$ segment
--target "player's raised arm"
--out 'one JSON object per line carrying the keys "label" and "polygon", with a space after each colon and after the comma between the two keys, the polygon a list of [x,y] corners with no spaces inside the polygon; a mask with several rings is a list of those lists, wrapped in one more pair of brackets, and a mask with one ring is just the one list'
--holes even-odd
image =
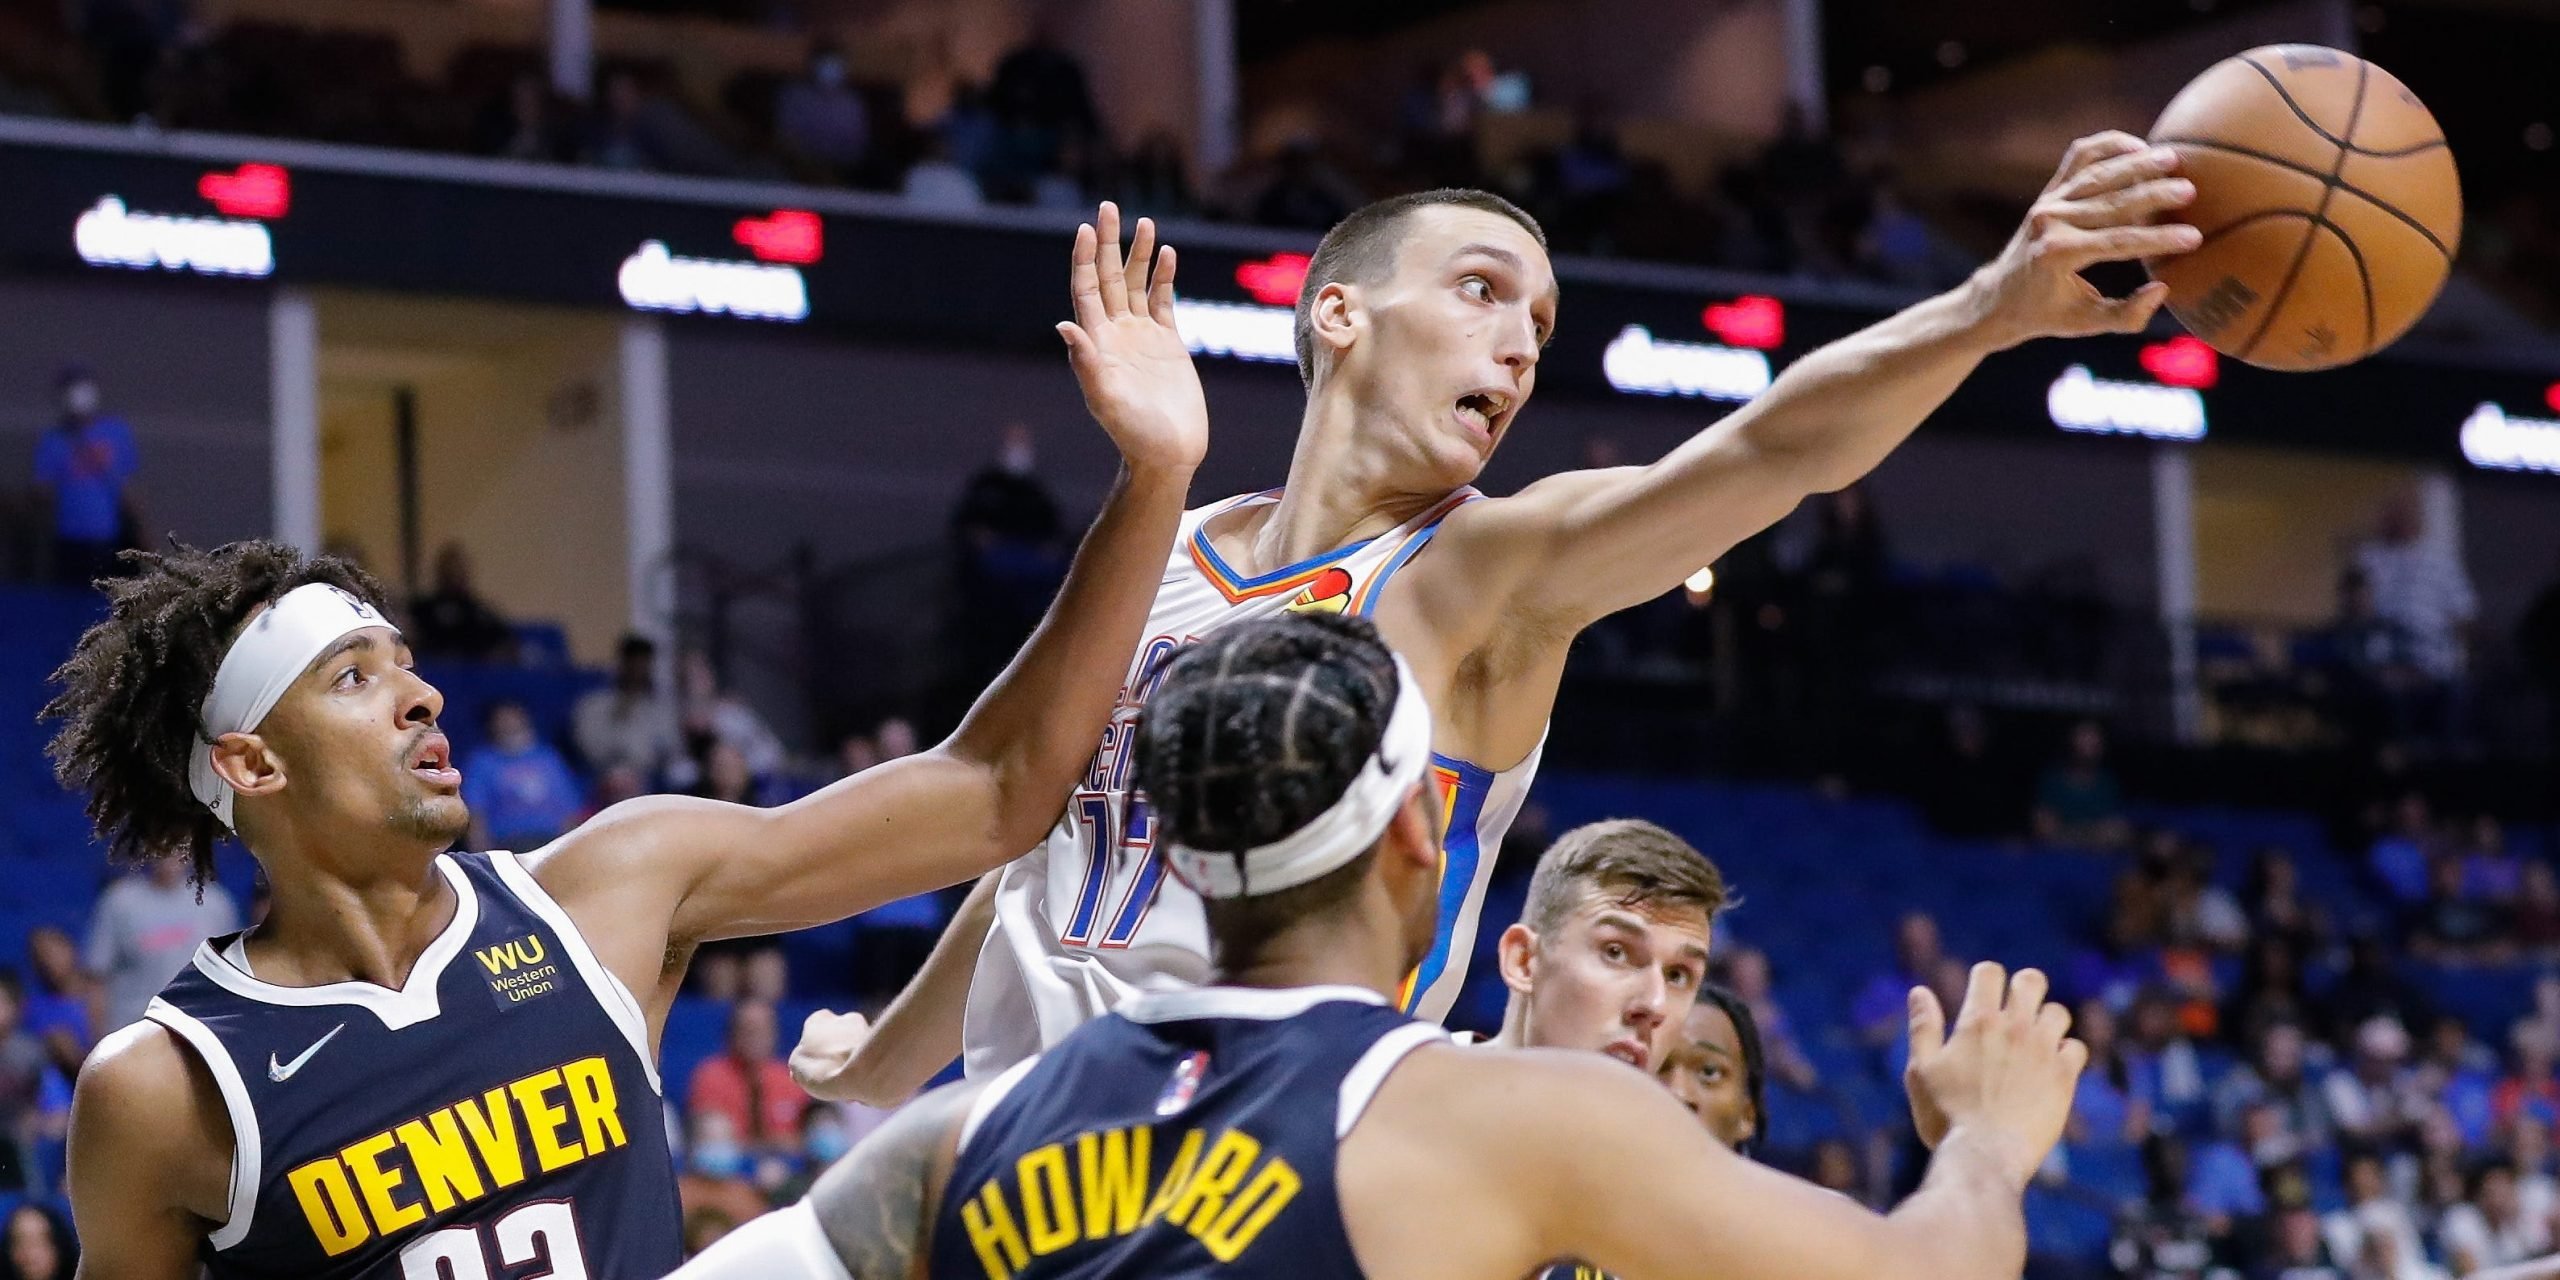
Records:
{"label": "player's raised arm", "polygon": [[1122,270],[1117,209],[1105,204],[1095,226],[1079,228],[1070,269],[1075,320],[1059,325],[1089,408],[1122,452],[1123,469],[1052,607],[1026,645],[948,739],[924,752],[862,772],[789,805],[766,811],[679,797],[651,797],[617,806],[543,854],[536,875],[574,910],[607,927],[626,919],[666,924],[663,937],[626,939],[620,970],[654,963],[653,945],[780,931],[840,919],[886,901],[968,880],[1024,852],[1049,829],[1097,746],[1170,552],[1191,475],[1206,450],[1206,410],[1197,378],[1173,322],[1173,249],[1154,250],[1154,226],[1139,221],[1132,257],[1155,264],[1152,274]]}
{"label": "player's raised arm", "polygon": [[1530,486],[1516,497],[1452,517],[1443,541],[1455,540],[1451,569],[1463,578],[1492,575],[1541,615],[1578,625],[1661,594],[1744,539],[1781,519],[1809,494],[1842,488],[1874,468],[1947,398],[1986,355],[2037,337],[2138,332],[2167,295],[2156,281],[2121,299],[2105,297],[2077,273],[2096,263],[2162,256],[2195,248],[2200,233],[2185,224],[2147,225],[2194,196],[2172,152],[2112,131],[2076,141],[2005,250],[1962,285],[1803,357],[1752,402],[1646,467],[1562,474]]}
{"label": "player's raised arm", "polygon": [[925,962],[873,1024],[858,1013],[812,1012],[788,1060],[794,1079],[814,1097],[891,1109],[906,1101],[963,1052],[966,1005],[978,958],[994,922],[995,875],[980,879],[943,931]]}

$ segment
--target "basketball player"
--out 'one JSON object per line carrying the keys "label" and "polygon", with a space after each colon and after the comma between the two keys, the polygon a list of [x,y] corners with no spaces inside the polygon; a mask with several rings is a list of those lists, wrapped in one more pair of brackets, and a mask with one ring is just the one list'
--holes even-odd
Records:
{"label": "basketball player", "polygon": [[343,561],[261,541],[140,556],[61,672],[54,759],[120,857],[191,857],[199,881],[224,830],[238,834],[272,884],[272,910],[259,928],[204,946],[140,1021],[106,1038],[80,1073],[71,1120],[69,1184],[91,1275],[140,1280],[198,1276],[356,1278],[659,1277],[679,1262],[679,1204],[662,1119],[654,1048],[693,951],[702,942],[814,925],[978,874],[1015,855],[1049,826],[1106,719],[1205,446],[1206,412],[1171,320],[1173,261],[1141,223],[1135,285],[1089,227],[1079,235],[1071,275],[1077,320],[1060,326],[1089,405],[1122,453],[1123,472],[1043,627],[947,742],[772,810],[664,796],[625,802],[534,854],[446,854],[468,824],[435,690],[419,677],[370,577]]}
{"label": "basketball player", "polygon": [[1713,981],[1702,987],[1662,1065],[1661,1079],[1719,1143],[1747,1154],[1765,1127],[1766,1062],[1756,1019],[1738,993]]}
{"label": "basketball player", "polygon": [[1887,1217],[1737,1157],[1710,1139],[1654,1080],[1588,1052],[1465,1047],[1392,1007],[1406,974],[1439,934],[1441,813],[1428,779],[1432,727],[1421,680],[1362,620],[1304,616],[1220,628],[1172,665],[1138,729],[1136,780],[1151,799],[1167,863],[1205,899],[1215,957],[1210,986],[1147,990],[1006,1073],[939,1091],[902,1110],[792,1207],[747,1224],[677,1273],[698,1280],[824,1276],[1061,1280],[1086,1277],[1479,1277],[1524,1275],[1569,1256],[1630,1279],[1866,1280],[1883,1275],[2008,1280],[2024,1262],[2021,1190],[2059,1136],[2085,1055],[2039,972],[1978,965],[1950,1040],[1934,997],[1912,994],[1913,1100],[1935,1154],[1920,1190]]}
{"label": "basketball player", "polygon": [[[1875,467],[1989,354],[2034,338],[2139,331],[2166,297],[2155,282],[2120,300],[2099,295],[2077,272],[2096,263],[2178,254],[2199,243],[2194,227],[2148,223],[2193,198],[2174,153],[2119,132],[2076,141],[2006,249],[1961,286],[1798,360],[1763,395],[1649,465],[1553,475],[1507,498],[1485,498],[1470,487],[1536,388],[1540,352],[1557,323],[1558,289],[1538,224],[1509,202],[1479,191],[1436,191],[1379,201],[1344,219],[1318,245],[1296,309],[1297,348],[1308,402],[1285,487],[1212,505],[1186,517],[1120,707],[1080,788],[1044,844],[1005,870],[985,910],[991,920],[963,1011],[946,999],[902,1000],[881,1032],[846,1020],[820,1022],[815,1057],[845,1057],[878,1038],[901,1041],[900,1056],[939,1065],[963,1050],[972,1076],[1016,1063],[1159,975],[1194,982],[1206,977],[1208,942],[1199,898],[1162,871],[1149,807],[1128,790],[1131,723],[1174,651],[1239,620],[1295,610],[1372,616],[1441,710],[1431,780],[1447,833],[1441,930],[1397,998],[1423,1018],[1442,1018],[1463,982],[1492,857],[1536,769],[1569,644],[1595,619],[1662,594],[1816,492],[1841,488]],[[961,988],[946,971],[971,965],[964,938],[922,982],[938,992]],[[870,1077],[884,1094],[922,1080]]]}

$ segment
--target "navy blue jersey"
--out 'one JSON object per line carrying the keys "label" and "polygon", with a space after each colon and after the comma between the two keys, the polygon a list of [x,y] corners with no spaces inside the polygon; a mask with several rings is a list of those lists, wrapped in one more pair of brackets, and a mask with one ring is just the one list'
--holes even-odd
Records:
{"label": "navy blue jersey", "polygon": [[1444,1030],[1406,1018],[1375,992],[1348,986],[1274,990],[1207,988],[1143,993],[994,1080],[971,1109],[934,1226],[930,1274],[945,1280],[1051,1280],[1108,1276],[1142,1280],[1215,1275],[1225,1280],[1361,1276],[1344,1224],[1335,1183],[1335,1150],[1390,1069],[1416,1046],[1445,1041]]}
{"label": "navy blue jersey", "polygon": [[444,855],[436,863],[459,899],[453,921],[422,954],[400,990],[355,981],[292,989],[262,982],[250,973],[236,937],[208,942],[150,1006],[147,1017],[182,1037],[208,1066],[229,1111],[235,1142],[229,1216],[201,1251],[210,1277],[429,1280],[640,1280],[665,1274],[681,1262],[679,1202],[656,1075],[638,1002],[598,962],[570,920],[510,854]]}

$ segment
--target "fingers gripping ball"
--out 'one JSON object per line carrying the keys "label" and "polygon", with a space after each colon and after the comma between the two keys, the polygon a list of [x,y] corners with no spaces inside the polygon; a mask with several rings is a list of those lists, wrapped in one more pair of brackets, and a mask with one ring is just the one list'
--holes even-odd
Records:
{"label": "fingers gripping ball", "polygon": [[2259,47],[2214,65],[2175,96],[2152,129],[2150,140],[2180,152],[2181,172],[2195,183],[2196,197],[2179,215],[2203,231],[2202,245],[2190,253],[2149,263],[2153,276],[2170,286],[2168,308],[2194,333],[2227,355],[2273,370],[2314,370],[2350,363],[2400,338],[2428,308],[2447,278],[2461,229],[2461,200],[2455,166],[2441,130],[2427,108],[2391,74],[2348,53],[2308,44]]}

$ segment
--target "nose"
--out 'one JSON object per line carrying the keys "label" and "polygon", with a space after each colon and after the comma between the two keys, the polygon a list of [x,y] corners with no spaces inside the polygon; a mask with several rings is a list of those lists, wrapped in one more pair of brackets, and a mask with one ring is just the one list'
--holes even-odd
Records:
{"label": "nose", "polygon": [[1650,971],[1642,986],[1633,996],[1624,1013],[1625,1020],[1631,1027],[1648,1036],[1663,1023],[1668,1001],[1668,985],[1663,975],[1656,970]]}
{"label": "nose", "polygon": [[1518,311],[1509,316],[1500,328],[1494,353],[1497,360],[1515,374],[1524,374],[1535,367],[1540,357],[1536,320],[1524,311]]}
{"label": "nose", "polygon": [[434,725],[439,719],[445,703],[444,696],[435,686],[413,672],[401,672],[408,684],[400,705],[400,722],[404,725]]}

